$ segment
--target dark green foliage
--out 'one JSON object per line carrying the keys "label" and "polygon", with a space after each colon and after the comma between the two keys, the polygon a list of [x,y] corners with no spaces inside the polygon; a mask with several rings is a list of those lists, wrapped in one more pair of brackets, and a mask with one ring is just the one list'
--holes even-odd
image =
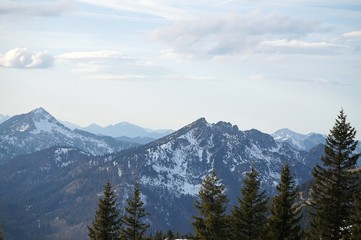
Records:
{"label": "dark green foliage", "polygon": [[267,221],[266,217],[267,207],[267,199],[265,191],[260,191],[260,182],[258,178],[259,174],[252,165],[251,171],[246,174],[246,178],[243,180],[242,197],[240,200],[238,197],[239,206],[234,206],[232,212],[231,220],[232,226],[232,239],[236,240],[240,239],[251,240],[263,239],[265,232],[266,225]]}
{"label": "dark green foliage", "polygon": [[356,133],[355,129],[351,127],[350,123],[346,123],[346,116],[342,109],[337,118],[334,126],[331,130],[326,140],[326,144],[324,154],[322,158],[323,166],[316,165],[313,171],[315,183],[312,188],[311,195],[312,199],[310,211],[311,222],[310,223],[310,233],[309,237],[312,239],[351,239],[350,232],[352,224],[351,214],[354,207],[354,195],[356,187],[356,173],[350,170],[354,169],[360,154],[354,154],[358,142],[354,140]]}
{"label": "dark green foliage", "polygon": [[91,226],[88,226],[88,235],[91,240],[112,240],[119,239],[120,235],[121,225],[119,217],[119,210],[117,209],[116,196],[109,182],[107,182],[104,188],[104,197],[100,199],[98,205],[98,209],[96,212],[95,218]]}
{"label": "dark green foliage", "polygon": [[361,172],[360,170],[359,175],[358,186],[354,196],[355,200],[355,208],[353,212],[352,219],[353,223],[352,234],[353,239],[357,240],[361,240]]}
{"label": "dark green foliage", "polygon": [[0,227],[0,240],[4,240],[3,231],[1,224]]}
{"label": "dark green foliage", "polygon": [[300,206],[296,203],[298,195],[295,184],[293,176],[288,165],[286,163],[282,169],[281,173],[280,182],[277,187],[278,194],[272,199],[271,215],[269,219],[269,235],[270,239],[279,240],[294,240],[301,239],[301,234],[300,221],[302,216],[300,212],[301,210]]}
{"label": "dark green foliage", "polygon": [[145,211],[144,204],[141,200],[140,189],[138,184],[135,184],[134,190],[132,198],[128,200],[127,205],[125,209],[125,213],[122,217],[121,220],[123,224],[122,235],[122,239],[131,240],[140,240],[145,239],[144,235],[146,231],[151,225],[144,223],[143,218],[148,215]]}
{"label": "dark green foliage", "polygon": [[226,206],[228,202],[227,197],[224,192],[225,188],[220,181],[214,169],[205,177],[202,183],[199,193],[199,200],[195,200],[195,206],[199,213],[200,217],[193,216],[194,220],[192,223],[195,229],[196,239],[205,240],[213,240],[228,239],[229,232],[228,225],[228,220],[225,214]]}

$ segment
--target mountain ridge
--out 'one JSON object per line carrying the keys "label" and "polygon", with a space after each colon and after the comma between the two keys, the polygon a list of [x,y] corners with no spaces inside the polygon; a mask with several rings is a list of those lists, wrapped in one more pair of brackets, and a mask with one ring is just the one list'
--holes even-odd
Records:
{"label": "mountain ridge", "polygon": [[[38,229],[34,235],[56,240],[52,232],[55,228],[51,223],[63,222],[61,232],[69,232],[72,239],[87,239],[86,225],[90,224],[102,186],[108,179],[114,185],[120,206],[124,206],[135,181],[140,184],[147,211],[151,214],[147,221],[152,223],[151,231],[171,229],[185,233],[192,230],[190,223],[192,215],[196,214],[193,204],[196,199],[202,180],[206,174],[215,169],[225,185],[227,193],[231,200],[230,205],[236,204],[242,185],[243,176],[253,165],[260,173],[263,188],[270,194],[274,194],[282,164],[288,162],[296,173],[298,182],[302,183],[310,179],[310,171],[303,163],[304,153],[291,148],[289,144],[275,142],[271,136],[256,130],[240,131],[237,126],[226,122],[208,123],[204,118],[200,118],[169,135],[151,143],[133,148],[100,156],[93,156],[71,147],[54,147],[12,159],[15,161],[6,161],[0,171],[0,201],[4,203],[0,207],[0,216],[7,216],[5,227],[19,215],[27,216],[29,223],[24,222],[21,227],[25,233],[32,230],[39,220],[42,224],[50,223]],[[41,190],[45,185],[49,196],[47,203],[43,206],[44,201],[35,201],[32,199],[42,199],[45,193]],[[17,214],[11,214],[7,204],[15,204],[17,209],[24,209]],[[84,204],[88,207],[87,214],[81,213],[84,209]],[[31,189],[27,184],[32,182]],[[14,188],[5,186],[18,186]]]}
{"label": "mountain ridge", "polygon": [[125,121],[121,122],[120,122],[113,125],[109,125],[105,127],[101,127],[101,126],[95,123],[93,123],[86,127],[80,129],[82,130],[90,132],[96,134],[105,135],[117,138],[118,137],[122,137],[124,136],[134,138],[138,137],[158,139],[159,138],[167,135],[172,132],[174,131],[172,130],[157,130],[147,129],[131,123]]}
{"label": "mountain ridge", "polygon": [[[135,182],[139,183],[146,209],[150,214],[146,220],[152,224],[151,231],[159,230],[166,231],[170,229],[184,233],[192,231],[190,222],[196,211],[193,204],[196,199],[202,180],[206,174],[215,169],[226,188],[226,192],[230,200],[228,211],[237,201],[245,174],[254,166],[260,174],[261,186],[271,197],[275,193],[283,163],[289,163],[297,184],[302,184],[311,180],[311,169],[320,160],[324,147],[320,144],[308,151],[300,150],[285,142],[278,142],[270,135],[255,129],[241,131],[237,126],[227,122],[208,123],[205,118],[200,118],[168,135],[147,144],[95,156],[77,146],[54,146],[16,157],[3,163],[0,169],[0,220],[11,233],[19,239],[29,239],[31,235],[39,239],[87,239],[87,226],[91,223],[103,185],[107,181],[111,182],[117,194],[119,205],[124,206]],[[15,127],[6,131],[17,136],[34,131],[40,135],[42,131],[51,132],[62,125],[49,125],[39,124],[44,128],[34,128],[35,124],[25,124],[15,117]],[[79,130],[74,130],[71,134],[78,134],[84,138],[97,135]],[[13,120],[0,127],[1,129],[12,124]],[[13,222],[17,222],[17,229],[12,228]],[[50,139],[53,135],[49,135],[48,143]]]}
{"label": "mountain ridge", "polygon": [[75,130],[73,131],[66,127],[57,120],[43,108],[38,108],[26,113],[14,116],[0,124],[0,160],[14,157],[20,154],[25,154],[57,145],[76,147],[92,154],[93,155],[99,155],[111,152],[118,151],[137,145],[134,143],[122,142],[107,136],[99,136],[79,130]]}
{"label": "mountain ridge", "polygon": [[287,128],[282,128],[284,129],[280,129],[270,135],[277,141],[280,142],[286,142],[290,144],[294,147],[300,150],[304,150],[308,151],[313,147],[319,144],[325,144],[325,142],[326,136],[318,133],[313,133],[313,132],[306,134],[301,134],[293,131]]}

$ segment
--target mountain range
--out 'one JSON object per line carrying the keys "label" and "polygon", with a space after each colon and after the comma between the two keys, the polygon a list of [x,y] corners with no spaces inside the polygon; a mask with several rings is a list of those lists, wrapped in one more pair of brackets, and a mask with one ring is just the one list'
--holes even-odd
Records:
{"label": "mountain range", "polygon": [[[76,130],[76,129],[102,136],[109,136],[117,139],[123,141],[141,144],[145,144],[165,136],[173,132],[173,130],[167,129],[163,129],[155,130],[141,127],[137,125],[131,123],[125,122],[120,122],[113,125],[109,125],[105,127],[102,127],[95,123],[91,124],[86,127],[82,127],[79,125],[66,121],[60,121],[58,122],[66,127],[71,130]],[[0,124],[12,117],[0,114]]]}
{"label": "mountain range", "polygon": [[[300,150],[307,151],[311,151],[311,149],[320,144],[325,145],[327,136],[317,133],[302,134],[298,133],[286,128],[278,130],[274,133],[270,135],[278,142],[285,142],[289,144],[294,148]],[[361,152],[361,143],[359,140],[357,145],[356,152]],[[361,165],[361,163],[358,164]]]}
{"label": "mountain range", "polygon": [[274,139],[279,142],[286,142],[288,143],[297,149],[309,151],[310,149],[319,144],[325,144],[325,142],[326,136],[316,133],[303,134],[297,133],[289,129],[285,128],[279,130],[272,134],[271,134]]}
{"label": "mountain range", "polygon": [[84,128],[81,129],[95,134],[102,135],[110,136],[116,138],[126,136],[124,137],[133,138],[149,138],[154,140],[165,136],[174,131],[172,130],[156,130],[146,129],[136,125],[126,122],[121,122],[114,125],[110,125],[105,127],[102,127],[96,124],[92,124]]}
{"label": "mountain range", "polygon": [[[281,131],[276,138],[255,129],[240,131],[237,126],[227,122],[209,123],[205,119],[201,118],[166,136],[144,145],[129,146],[119,150],[108,148],[109,152],[99,156],[93,148],[99,146],[83,136],[106,138],[81,131],[79,141],[72,141],[70,137],[65,144],[58,140],[79,133],[65,127],[43,109],[37,109],[29,113],[15,116],[0,125],[1,148],[4,143],[20,152],[28,144],[32,145],[31,153],[20,155],[15,151],[8,155],[0,166],[0,221],[4,227],[6,236],[13,239],[87,239],[87,226],[91,223],[97,208],[97,202],[106,181],[110,181],[118,195],[119,206],[123,206],[130,195],[135,182],[140,184],[142,195],[146,210],[150,213],[147,220],[152,226],[150,231],[170,229],[184,233],[192,231],[190,221],[196,212],[193,205],[204,176],[215,168],[226,188],[227,195],[230,199],[229,210],[240,195],[243,177],[253,164],[260,173],[262,187],[271,197],[275,192],[275,187],[278,183],[282,164],[288,163],[293,171],[297,183],[302,184],[311,180],[311,170],[315,164],[319,162],[323,151],[323,144],[317,144],[308,150],[303,150],[281,139]],[[44,142],[53,145],[45,148]],[[77,146],[71,145],[78,142],[84,143]],[[2,151],[3,156],[9,152]]]}
{"label": "mountain range", "polygon": [[30,153],[53,146],[68,146],[78,148],[93,155],[101,155],[106,153],[119,151],[138,145],[134,143],[124,142],[105,136],[100,136],[76,129],[72,130],[66,127],[58,121],[43,108],[38,108],[28,113],[15,116],[0,124],[0,161],[17,156],[18,155]]}

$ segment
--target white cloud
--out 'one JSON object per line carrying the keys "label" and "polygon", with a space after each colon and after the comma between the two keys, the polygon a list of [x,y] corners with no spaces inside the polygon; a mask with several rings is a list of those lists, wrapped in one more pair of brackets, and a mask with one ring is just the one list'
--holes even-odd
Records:
{"label": "white cloud", "polygon": [[78,0],[81,2],[85,3],[122,11],[127,11],[136,13],[141,14],[155,16],[166,19],[173,19],[178,18],[182,16],[188,15],[188,13],[182,9],[171,5],[169,1],[149,0],[136,0],[138,1],[130,0],[124,0],[120,1],[116,0]]}
{"label": "white cloud", "polygon": [[173,49],[163,49],[162,51],[161,49],[161,53],[160,57],[166,59],[172,60],[176,62],[183,62],[185,60],[191,60],[193,57],[193,55],[191,54],[177,52]]}
{"label": "white cloud", "polygon": [[84,61],[94,60],[99,59],[97,60],[106,59],[134,59],[130,57],[125,55],[124,53],[120,51],[105,50],[103,51],[84,51],[72,52],[61,54],[56,56],[56,59],[64,61],[77,61],[86,60]]}
{"label": "white cloud", "polygon": [[345,33],[342,35],[345,39],[350,40],[361,40],[361,31],[354,31],[352,32]]}
{"label": "white cloud", "polygon": [[252,75],[247,78],[251,81],[263,81],[267,79],[263,74],[255,74],[257,75]]}
{"label": "white cloud", "polygon": [[11,68],[47,68],[52,66],[53,64],[53,57],[46,52],[47,51],[39,52],[31,52],[26,48],[16,48],[11,50],[10,50],[4,54],[0,54],[0,67]]}
{"label": "white cloud", "polygon": [[244,15],[228,14],[224,14],[220,16],[214,16],[210,15],[188,20],[178,21],[165,28],[156,30],[151,33],[151,39],[163,41],[167,43],[177,52],[199,55],[206,55],[215,56],[243,54],[251,49],[253,50],[258,44],[268,38],[275,38],[275,36],[284,36],[297,38],[315,32],[325,31],[318,22],[306,20],[295,19],[291,17],[274,13],[267,13],[257,10]]}
{"label": "white cloud", "polygon": [[258,47],[258,51],[263,52],[274,52],[284,54],[293,54],[314,55],[336,54],[342,49],[347,48],[347,46],[324,41],[318,42],[311,42],[300,40],[295,40],[279,39],[277,40],[266,40],[259,43]]}
{"label": "white cloud", "polygon": [[0,3],[0,15],[33,16],[57,16],[69,10],[71,7],[70,1],[66,0],[52,1],[16,1],[2,0]]}
{"label": "white cloud", "polygon": [[166,74],[162,76],[160,76],[160,80],[161,79],[168,81],[216,81],[217,79],[213,77],[207,76],[186,75],[176,74]]}
{"label": "white cloud", "polygon": [[142,80],[148,78],[159,78],[159,75],[165,70],[155,65],[152,61],[137,58],[127,55],[121,51],[117,50],[101,50],[99,51],[79,51],[60,54],[55,57],[59,64],[65,63],[73,66],[72,73],[83,79],[112,80]]}
{"label": "white cloud", "polygon": [[93,80],[110,80],[119,81],[136,80],[143,80],[148,78],[148,77],[144,75],[128,74],[127,75],[115,74],[100,73],[98,74],[86,75],[82,77],[82,79]]}

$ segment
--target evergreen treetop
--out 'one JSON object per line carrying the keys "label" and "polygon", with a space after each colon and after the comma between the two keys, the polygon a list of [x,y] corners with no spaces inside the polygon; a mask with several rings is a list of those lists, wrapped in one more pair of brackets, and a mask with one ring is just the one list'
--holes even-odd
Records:
{"label": "evergreen treetop", "polygon": [[279,240],[296,240],[301,239],[301,231],[300,224],[301,214],[299,205],[297,203],[297,199],[298,195],[295,184],[294,179],[288,164],[284,164],[282,168],[281,174],[280,181],[277,187],[278,194],[272,199],[271,216],[269,219],[269,235],[270,239]]}
{"label": "evergreen treetop", "polygon": [[246,176],[243,181],[242,198],[238,198],[239,206],[234,206],[232,210],[231,220],[232,224],[232,239],[236,240],[240,239],[251,240],[263,239],[265,233],[267,218],[266,220],[267,204],[268,199],[265,192],[266,191],[260,191],[260,181],[258,178],[259,174],[252,165],[252,168],[250,172],[246,173]]}
{"label": "evergreen treetop", "polygon": [[332,129],[326,140],[326,144],[323,157],[321,159],[324,166],[316,165],[313,171],[315,183],[311,191],[311,196],[312,200],[311,204],[310,213],[311,220],[310,225],[310,239],[351,239],[350,227],[352,224],[351,214],[354,208],[354,197],[357,181],[356,174],[351,170],[355,168],[357,160],[361,154],[355,154],[355,151],[357,143],[354,139],[357,131],[348,123],[343,110],[341,110]]}
{"label": "evergreen treetop", "polygon": [[96,212],[95,218],[91,226],[87,226],[88,230],[88,234],[91,240],[118,240],[120,237],[121,223],[119,217],[119,212],[117,202],[116,195],[112,189],[111,185],[108,181],[104,187],[104,196],[99,200],[98,205],[98,209]]}
{"label": "evergreen treetop", "polygon": [[218,177],[214,169],[203,179],[201,187],[199,193],[199,200],[195,200],[195,206],[199,213],[200,217],[193,216],[194,220],[192,224],[194,226],[196,235],[196,239],[205,240],[215,240],[228,239],[229,234],[228,230],[228,220],[225,211],[228,203],[228,199],[224,192],[225,188]]}
{"label": "evergreen treetop", "polygon": [[143,201],[141,199],[141,194],[139,185],[135,184],[134,190],[132,198],[127,201],[127,205],[125,208],[125,213],[122,217],[121,220],[123,224],[122,239],[127,240],[140,240],[145,239],[144,235],[147,230],[150,226],[150,224],[145,223],[143,219],[145,217],[149,214],[145,210]]}

